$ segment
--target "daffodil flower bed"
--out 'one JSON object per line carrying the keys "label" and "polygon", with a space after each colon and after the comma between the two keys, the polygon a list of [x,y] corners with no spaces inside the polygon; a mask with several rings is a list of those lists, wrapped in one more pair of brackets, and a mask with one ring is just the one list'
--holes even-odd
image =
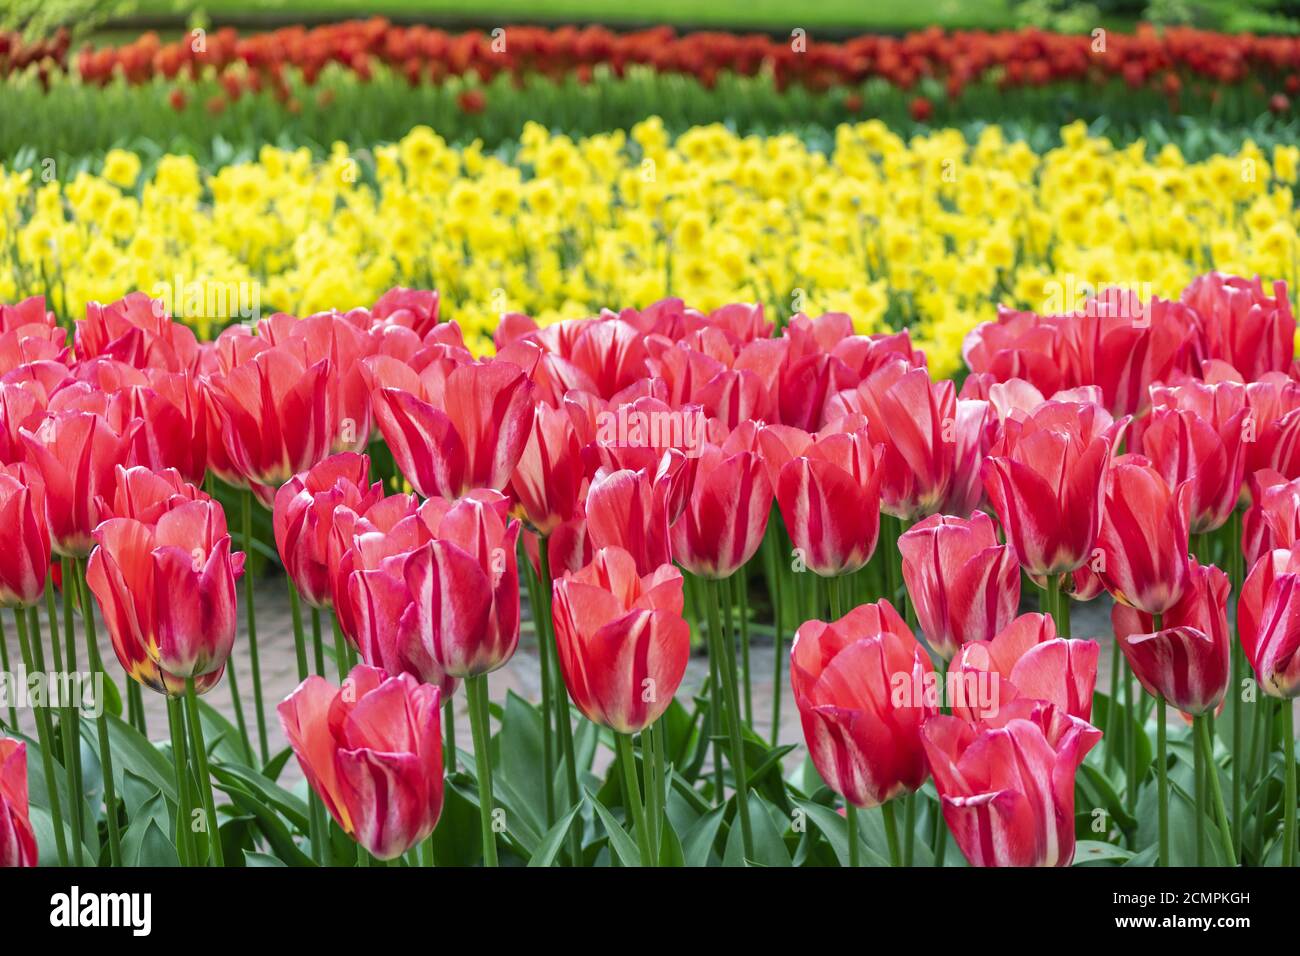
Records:
{"label": "daffodil flower bed", "polygon": [[1300,148],[1279,145],[1267,151],[1248,141],[1236,152],[1189,163],[1174,145],[1117,147],[1075,124],[1062,130],[1062,146],[1040,153],[990,125],[973,140],[950,128],[904,140],[878,121],[840,125],[829,150],[817,150],[795,135],[739,136],[718,125],[695,127],[674,139],[653,116],[630,129],[571,140],[530,123],[511,150],[453,146],[429,128],[417,127],[396,143],[354,152],[339,143],[324,161],[305,149],[262,148],[256,160],[207,170],[189,156],[167,155],[154,162],[129,151],[111,150],[96,172],[79,172],[68,183],[42,164],[0,170],[0,302],[43,293],[62,319],[81,317],[88,301],[112,301],[137,288],[161,297],[206,339],[234,320],[281,310],[298,315],[370,303],[394,284],[441,289],[445,317],[459,322],[473,351],[488,353],[501,314],[524,312],[542,324],[676,296],[705,311],[735,301],[760,301],[778,321],[797,313],[847,312],[861,334],[910,327],[937,377],[959,371],[962,339],[977,323],[994,318],[996,303],[1049,312],[1071,311],[1102,284],[1124,285],[1143,296],[1173,296],[1206,270],[1298,280],[1294,191]]}

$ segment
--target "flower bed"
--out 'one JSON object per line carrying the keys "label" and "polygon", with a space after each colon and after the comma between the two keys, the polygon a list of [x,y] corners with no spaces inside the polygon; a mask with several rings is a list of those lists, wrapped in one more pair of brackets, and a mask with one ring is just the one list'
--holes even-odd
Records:
{"label": "flower bed", "polygon": [[990,128],[973,144],[952,130],[905,142],[877,122],[840,126],[829,154],[810,149],[795,137],[739,138],[714,125],[671,139],[653,118],[631,130],[576,141],[527,129],[511,162],[449,145],[423,127],[394,144],[354,154],[340,148],[318,164],[304,151],[263,150],[260,160],[206,172],[186,156],[165,156],[146,169],[137,154],[113,151],[96,174],[79,174],[68,184],[40,182],[40,168],[6,174],[0,194],[7,239],[0,247],[0,297],[46,294],[60,316],[79,316],[90,300],[110,301],[137,287],[163,297],[206,338],[253,308],[304,313],[370,303],[394,282],[441,288],[445,315],[461,324],[473,352],[486,353],[501,313],[524,312],[544,323],[676,295],[705,310],[738,300],[761,301],[779,322],[798,312],[845,311],[862,334],[911,327],[937,375],[959,371],[961,339],[1001,301],[1022,308],[1069,311],[1102,284],[1119,284],[1149,295],[1175,296],[1195,274],[1210,268],[1296,280],[1296,217],[1290,202],[1297,148],[1277,147],[1270,156],[1248,145],[1238,154],[1187,164],[1172,146],[1153,156],[1086,136],[1080,125],[1064,130],[1065,146],[1040,155]]}
{"label": "flower bed", "polygon": [[[1300,406],[1288,289],[1213,273],[1196,278],[1174,303],[1110,290],[1059,316],[1005,310],[970,334],[966,386],[935,377],[906,334],[859,336],[846,315],[798,316],[780,331],[751,304],[699,312],[674,301],[541,327],[522,314],[502,320],[495,359],[475,361],[434,293],[394,288],[369,307],[233,326],[207,344],[142,293],[90,308],[70,339],[39,298],[0,308],[0,521],[9,547],[0,563],[0,600],[12,609],[26,670],[41,671],[43,594],[50,632],[82,618],[92,674],[99,669],[92,594],[128,684],[121,716],[41,703],[29,741],[0,740],[0,863],[227,864],[227,853],[296,865],[483,865],[934,864],[957,853],[972,866],[1206,862],[1295,865],[1296,789],[1294,750],[1293,698],[1300,694],[1295,632]],[[299,687],[279,703],[262,694],[251,568],[253,514],[268,508],[293,604]],[[774,637],[778,687],[788,670],[810,760],[788,777],[779,770],[786,747],[753,727],[750,637],[760,625]],[[520,646],[524,586],[541,666],[541,703],[508,698],[494,736],[487,683]],[[1071,603],[1114,597],[1110,686],[1098,687],[1099,642],[1071,635]],[[266,726],[277,717],[310,787],[305,799],[279,786]],[[691,712],[677,696],[693,640],[707,641],[713,677]],[[170,762],[147,741],[142,692],[169,698]],[[1188,803],[1182,779],[1197,790],[1196,841],[1168,838]],[[465,693],[473,746],[459,755],[449,698]],[[95,722],[94,745],[55,752],[82,718]],[[236,723],[200,703],[225,677]],[[222,505],[198,485],[240,502],[238,553]],[[59,802],[91,776],[105,785],[85,807]],[[231,654],[251,656],[252,694],[233,683]],[[335,664],[325,665],[320,619],[335,621]],[[1039,611],[1021,614],[1022,570],[1038,592]],[[27,759],[40,760],[44,793],[27,790]],[[614,750],[615,763],[596,770],[598,737]],[[161,835],[162,818],[206,821]]]}

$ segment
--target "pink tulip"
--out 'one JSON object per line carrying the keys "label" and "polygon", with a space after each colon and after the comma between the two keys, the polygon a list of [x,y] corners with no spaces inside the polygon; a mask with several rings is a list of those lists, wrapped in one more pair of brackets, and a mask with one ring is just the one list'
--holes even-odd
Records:
{"label": "pink tulip", "polygon": [[1005,705],[994,717],[975,726],[958,717],[938,716],[928,719],[920,735],[942,804],[944,818],[964,856],[972,866],[1070,866],[1075,853],[1075,773],[1088,752],[1103,735],[1096,728],[1046,702],[1020,698]]}
{"label": "pink tulip", "polygon": [[974,512],[969,519],[935,515],[925,518],[899,537],[898,546],[902,556],[903,577],[924,633],[931,647],[944,659],[950,661],[964,643],[991,639],[1014,618],[1020,597],[1020,569],[1013,550],[1007,545],[999,544],[992,520],[982,512]]}
{"label": "pink tulip", "polygon": [[338,825],[372,855],[383,861],[397,858],[429,837],[441,814],[444,790],[439,688],[420,684],[408,674],[390,677],[378,668],[360,665],[355,667],[340,690],[318,675],[309,677],[277,707],[281,723],[306,778]]}

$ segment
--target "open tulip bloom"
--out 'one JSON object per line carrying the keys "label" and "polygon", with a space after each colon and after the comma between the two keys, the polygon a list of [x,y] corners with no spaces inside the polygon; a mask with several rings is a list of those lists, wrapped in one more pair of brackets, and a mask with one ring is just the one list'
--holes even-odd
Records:
{"label": "open tulip bloom", "polygon": [[[1098,294],[1079,311],[1053,316],[1004,308],[966,335],[960,391],[903,329],[866,335],[847,313],[783,317],[743,303],[702,312],[677,299],[551,323],[508,312],[489,340],[444,319],[436,292],[396,288],[372,304],[228,326],[209,342],[144,295],[89,307],[70,338],[40,299],[0,309],[0,608],[6,616],[0,671],[88,673],[113,684],[83,729],[81,708],[65,697],[0,709],[0,866],[279,863],[297,866],[900,865],[1068,866],[1073,863],[1294,865],[1297,845],[1293,702],[1300,693],[1300,377],[1286,289],[1211,273],[1174,300]],[[753,647],[770,646],[771,670],[754,667]],[[1171,823],[1184,819],[1196,839],[1172,839]]]}

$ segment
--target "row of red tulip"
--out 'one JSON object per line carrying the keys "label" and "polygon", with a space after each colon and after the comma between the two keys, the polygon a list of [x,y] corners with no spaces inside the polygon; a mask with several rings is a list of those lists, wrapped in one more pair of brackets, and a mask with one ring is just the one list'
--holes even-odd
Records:
{"label": "row of red tulip", "polygon": [[[342,691],[311,675],[279,711],[307,777],[336,822],[379,859],[401,855],[430,834],[442,803],[439,704],[465,680],[478,765],[485,862],[496,861],[485,679],[513,655],[521,627],[517,543],[541,586],[536,610],[547,712],[562,743],[571,729],[561,685],[584,716],[615,731],[621,748],[661,717],[682,679],[690,644],[679,566],[711,583],[709,638],[737,781],[747,779],[729,631],[717,626],[718,585],[755,557],[775,502],[798,561],[829,582],[833,623],[806,622],[792,647],[791,678],[810,752],[825,781],[853,807],[885,806],[933,777],[958,846],[973,864],[1068,864],[1073,856],[1073,774],[1101,733],[1090,722],[1098,645],[1070,638],[1068,602],[1111,592],[1118,645],[1144,689],[1199,721],[1223,703],[1232,670],[1225,573],[1190,556],[1189,536],[1219,527],[1247,503],[1243,548],[1253,565],[1239,598],[1239,643],[1266,695],[1300,695],[1296,533],[1300,511],[1300,383],[1292,379],[1294,322],[1284,289],[1213,275],[1195,281],[1179,303],[1103,296],[1070,317],[1006,312],[970,336],[966,385],[933,380],[906,335],[856,337],[847,316],[797,317],[776,337],[758,307],[735,305],[702,315],[676,301],[538,329],[526,316],[504,315],[493,360],[473,360],[454,325],[437,323],[437,294],[393,290],[372,308],[298,318],[278,315],[204,343],[142,295],[89,309],[70,345],[39,299],[0,309],[0,525],[15,547],[0,555],[0,604],[33,605],[45,588],[50,553],[89,563],[86,573],[123,666],[136,681],[188,702],[218,681],[232,646],[241,555],[232,554],[221,507],[192,485],[209,472],[245,490],[245,535],[252,495],[272,506],[276,545],[297,591],[313,608],[330,608],[362,664]],[[876,555],[883,517],[913,525],[897,539],[906,590],[849,610],[842,584]],[[924,686],[933,655],[956,674],[999,675],[988,709],[896,695],[896,674]],[[414,496],[371,483],[367,448],[376,429]],[[633,812],[644,861],[654,860],[659,821],[647,778],[646,809]],[[1043,589],[1049,618],[1017,615],[1021,568]],[[251,591],[247,597],[260,743],[265,748]],[[902,594],[931,653],[889,602]],[[738,819],[750,848],[746,787],[737,788]],[[1294,811],[1286,817],[1285,861],[1294,859]]]}
{"label": "row of red tulip", "polygon": [[474,75],[486,81],[497,74],[591,77],[594,67],[606,66],[619,76],[632,65],[645,65],[659,72],[690,75],[709,85],[724,72],[751,76],[770,69],[779,88],[796,82],[817,90],[878,77],[907,90],[923,77],[941,77],[954,97],[968,84],[994,77],[1003,88],[1119,78],[1133,88],[1152,85],[1176,94],[1184,77],[1232,85],[1255,76],[1286,77],[1289,88],[1300,83],[1300,44],[1293,37],[1219,34],[1180,27],[1158,31],[1144,25],[1134,34],[1112,33],[1099,44],[1096,36],[1052,34],[1035,29],[997,32],[928,30],[903,36],[867,35],[839,42],[811,39],[797,32],[787,39],[717,33],[676,34],[669,26],[621,35],[600,27],[546,29],[511,25],[499,31],[453,34],[420,26],[401,27],[376,18],[310,28],[294,27],[242,37],[231,28],[165,43],[151,32],[124,46],[81,49],[72,62],[67,34],[30,44],[13,35],[0,35],[0,74],[35,66],[43,75],[75,68],[85,82],[106,83],[118,75],[131,83],[216,72],[231,91],[283,86],[285,67],[297,67],[311,83],[328,64],[337,64],[365,81],[379,62],[401,71],[410,83],[437,82],[450,75]]}

